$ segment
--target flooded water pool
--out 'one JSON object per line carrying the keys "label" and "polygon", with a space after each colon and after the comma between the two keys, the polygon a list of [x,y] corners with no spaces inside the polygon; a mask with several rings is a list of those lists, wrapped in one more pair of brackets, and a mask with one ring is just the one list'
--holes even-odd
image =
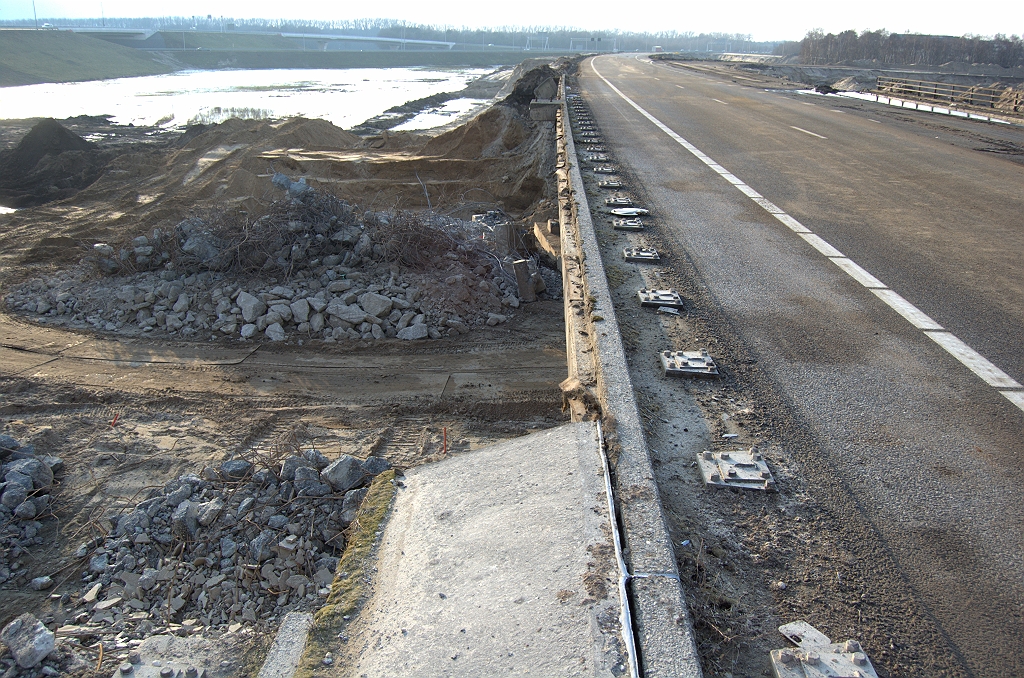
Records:
{"label": "flooded water pool", "polygon": [[[255,118],[279,118],[295,116],[324,119],[347,129],[400,104],[443,92],[458,92],[471,81],[494,70],[489,68],[438,69],[422,68],[298,69],[186,71],[164,75],[69,83],[50,83],[0,89],[0,119],[47,117],[60,119],[82,115],[110,115],[115,124],[154,125],[177,127],[192,123],[217,123],[232,117]],[[456,99],[441,107],[427,111],[403,124],[400,129],[425,129],[446,123],[484,103],[477,99]]]}

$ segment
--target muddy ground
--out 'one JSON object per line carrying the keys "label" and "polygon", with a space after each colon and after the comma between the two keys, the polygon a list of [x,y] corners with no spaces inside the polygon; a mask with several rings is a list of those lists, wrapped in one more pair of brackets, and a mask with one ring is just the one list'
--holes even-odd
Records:
{"label": "muddy ground", "polygon": [[[82,596],[88,558],[75,551],[112,533],[120,516],[182,474],[195,473],[252,450],[286,455],[313,447],[330,458],[381,456],[398,470],[565,422],[558,385],[566,373],[562,304],[553,291],[509,311],[507,321],[412,342],[392,338],[328,341],[313,337],[276,342],[210,334],[184,341],[178,336],[98,329],[61,317],[7,308],[0,312],[0,432],[64,461],[65,471],[53,486],[49,513],[41,519],[40,541],[9,552],[12,577],[0,586],[0,626],[29,608],[53,629],[82,619],[69,619],[64,606]],[[0,215],[0,298],[27,282],[78,270],[82,286],[132,271],[97,271],[88,258],[95,242],[120,243],[173,226],[200,208],[256,214],[283,196],[269,181],[275,171],[305,177],[315,189],[345,199],[356,214],[432,208],[456,218],[498,209],[525,229],[552,214],[553,128],[530,121],[523,106],[514,99],[434,138],[399,134],[362,138],[318,120],[238,121],[174,132],[113,126],[100,117],[60,121],[72,160],[95,174],[58,187],[63,153],[39,156],[23,173],[35,181],[7,183],[6,205],[17,200],[18,212]],[[57,639],[69,658],[59,669],[65,673],[108,675],[141,640],[140,634],[95,631],[90,640]],[[275,623],[273,617],[225,635],[224,629],[200,629],[197,633],[223,639],[237,656],[252,650],[258,658]],[[13,153],[39,121],[11,121],[0,125],[0,152]],[[402,275],[402,263],[369,255],[351,264],[360,273]],[[279,280],[281,272],[246,271],[248,283]],[[55,583],[49,590],[33,591],[27,582],[48,574]],[[232,664],[223,675],[245,675],[255,663]]]}

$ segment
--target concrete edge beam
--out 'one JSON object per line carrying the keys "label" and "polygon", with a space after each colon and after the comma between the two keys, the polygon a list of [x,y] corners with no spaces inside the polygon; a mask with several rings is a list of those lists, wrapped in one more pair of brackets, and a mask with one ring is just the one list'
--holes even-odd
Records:
{"label": "concrete edge beam", "polygon": [[567,187],[559,186],[567,337],[571,378],[575,369],[585,372],[587,360],[579,361],[579,334],[584,331],[593,339],[593,368],[604,420],[613,431],[620,449],[615,471],[616,495],[631,499],[618,505],[631,584],[632,609],[641,663],[640,672],[644,677],[667,676],[700,678],[702,674],[691,620],[683,593],[629,371],[621,335],[613,305],[573,139],[563,76],[560,83],[562,103],[558,124],[559,175],[567,175]]}

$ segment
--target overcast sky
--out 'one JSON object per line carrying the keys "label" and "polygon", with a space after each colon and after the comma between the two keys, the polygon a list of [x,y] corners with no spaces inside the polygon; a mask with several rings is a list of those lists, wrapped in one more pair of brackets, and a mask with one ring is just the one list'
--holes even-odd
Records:
{"label": "overcast sky", "polygon": [[[35,0],[38,17],[120,17],[209,15],[242,18],[338,20],[381,17],[404,20],[410,23],[472,27],[531,26],[557,26],[632,31],[726,32],[752,35],[755,40],[801,39],[813,27],[834,33],[846,29],[957,35],[1024,35],[1024,0],[992,0],[982,3],[958,1],[856,0],[744,0],[722,1],[650,0],[635,2],[619,0],[564,0],[558,4],[545,0],[515,0],[500,2],[481,0],[391,0],[386,3],[364,3],[312,0],[283,1],[245,0],[177,0],[173,1],[105,0]],[[32,0],[0,0],[0,20],[33,18]]]}

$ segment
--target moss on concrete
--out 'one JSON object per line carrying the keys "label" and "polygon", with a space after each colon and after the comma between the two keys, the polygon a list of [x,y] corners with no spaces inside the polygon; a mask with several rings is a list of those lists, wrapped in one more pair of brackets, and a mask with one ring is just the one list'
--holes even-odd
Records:
{"label": "moss on concrete", "polygon": [[338,635],[350,622],[343,617],[353,617],[365,599],[368,592],[370,580],[367,570],[372,564],[374,551],[379,539],[378,532],[389,514],[395,494],[394,480],[395,472],[391,470],[377,476],[371,485],[350,528],[346,548],[340,561],[325,605],[316,613],[303,656],[293,678],[310,678],[317,674],[317,669],[323,669],[322,660],[327,651],[336,651],[338,644]]}

